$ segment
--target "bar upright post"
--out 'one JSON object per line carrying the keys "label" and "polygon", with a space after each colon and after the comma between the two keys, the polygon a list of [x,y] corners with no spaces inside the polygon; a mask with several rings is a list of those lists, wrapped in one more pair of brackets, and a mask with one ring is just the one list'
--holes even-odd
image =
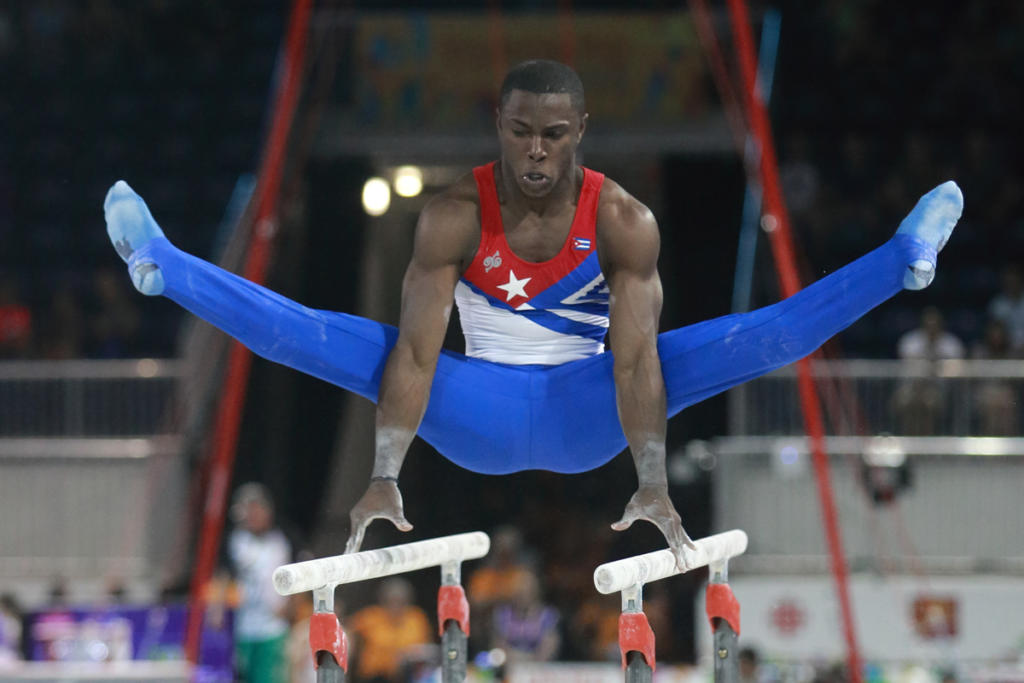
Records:
{"label": "bar upright post", "polygon": [[313,589],[314,612],[310,619],[309,634],[310,647],[316,672],[316,683],[345,683],[348,664],[347,658],[348,650],[347,638],[334,611],[334,594],[335,586],[331,585]]}
{"label": "bar upright post", "polygon": [[714,683],[739,683],[738,650],[739,620],[739,605],[728,584],[728,559],[723,559],[709,564],[709,580],[706,599],[706,609],[713,635]]}
{"label": "bar upright post", "polygon": [[442,683],[464,683],[467,673],[467,641],[469,633],[469,605],[461,581],[461,566],[459,561],[449,561],[441,565],[441,585],[438,596],[438,623],[442,640],[441,657]]}

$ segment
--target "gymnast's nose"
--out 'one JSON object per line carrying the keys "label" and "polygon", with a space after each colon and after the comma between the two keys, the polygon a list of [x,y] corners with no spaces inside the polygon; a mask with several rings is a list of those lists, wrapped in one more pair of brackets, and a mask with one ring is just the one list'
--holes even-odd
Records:
{"label": "gymnast's nose", "polygon": [[542,136],[536,135],[531,137],[530,147],[528,152],[528,156],[531,161],[538,162],[543,161],[546,157],[546,152],[543,147],[541,137]]}

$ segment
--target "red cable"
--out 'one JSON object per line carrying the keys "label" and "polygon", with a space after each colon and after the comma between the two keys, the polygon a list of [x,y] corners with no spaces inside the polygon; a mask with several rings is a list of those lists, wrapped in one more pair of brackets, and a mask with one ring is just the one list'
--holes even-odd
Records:
{"label": "red cable", "polygon": [[[202,618],[205,606],[203,591],[212,576],[223,529],[228,488],[235,458],[252,354],[238,342],[233,342],[230,350],[222,397],[219,405],[212,442],[211,470],[190,593],[190,607],[186,633],[185,652],[187,659],[193,663],[198,662]],[[243,277],[260,284],[264,281],[269,260],[271,242],[275,228],[286,141],[296,108],[303,70],[312,0],[293,0],[286,39],[286,60],[280,73],[271,131],[265,144],[257,191],[257,209]]]}
{"label": "red cable", "polygon": [[710,11],[705,0],[689,0],[690,11],[693,17],[698,39],[702,46],[714,81],[721,96],[727,121],[739,156],[744,161],[748,175],[753,176],[756,170],[751,167],[745,150],[748,128],[741,105],[733,87],[721,48],[717,39]]}
{"label": "red cable", "polygon": [[[777,162],[768,116],[757,84],[752,32],[745,0],[728,0],[740,69],[744,84],[744,99],[755,138],[760,147],[760,165],[765,213],[764,219],[769,229],[769,237],[783,296],[790,297],[800,289],[788,215],[781,189]],[[841,610],[842,625],[847,647],[847,663],[852,683],[862,683],[862,666],[855,630],[851,603],[849,597],[847,569],[830,477],[828,457],[825,450],[824,426],[815,385],[811,373],[809,360],[805,358],[798,363],[798,384],[805,424],[810,443],[833,574]]]}

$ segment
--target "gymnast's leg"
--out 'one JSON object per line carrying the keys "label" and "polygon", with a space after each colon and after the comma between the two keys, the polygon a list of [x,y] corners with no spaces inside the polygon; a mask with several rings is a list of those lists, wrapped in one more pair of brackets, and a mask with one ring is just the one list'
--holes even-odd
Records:
{"label": "gymnast's leg", "polygon": [[688,406],[736,385],[807,356],[834,335],[903,289],[922,289],[934,278],[937,253],[946,243],[962,211],[963,199],[957,184],[949,181],[926,193],[902,222],[895,236],[880,247],[779,303],[747,313],[727,316],[666,333],[659,337],[659,348],[668,397],[668,413],[673,415]]}
{"label": "gymnast's leg", "polygon": [[[891,241],[781,302],[747,313],[726,316],[660,334],[658,347],[667,394],[667,411],[670,417],[690,405],[807,356],[836,333],[903,289],[919,289],[929,284],[934,276],[937,252],[945,245],[962,211],[962,197],[958,187],[949,181],[925,195],[901,224]],[[617,416],[611,354],[602,355],[552,368],[534,378],[539,388],[531,415],[533,466],[563,472],[581,472],[600,466],[616,455],[626,444]]]}
{"label": "gymnast's leg", "polygon": [[[163,294],[240,341],[258,355],[320,378],[376,402],[383,367],[397,337],[396,328],[356,316],[311,309],[177,249],[166,239],[141,198],[122,180],[110,188],[104,205],[108,234],[120,256],[127,262],[133,284],[145,295]],[[454,463],[475,471],[494,474],[529,469],[530,432],[516,427],[528,422],[532,393],[532,374],[526,370],[471,359],[449,351],[441,351],[429,404],[419,433]]]}
{"label": "gymnast's leg", "polygon": [[177,249],[164,236],[143,200],[124,181],[118,181],[108,192],[104,205],[108,234],[120,256],[127,262],[133,283],[140,292],[149,295],[163,294],[193,313],[231,335],[260,356],[320,378],[375,401],[384,362],[398,335],[394,328],[356,316],[311,309]]}

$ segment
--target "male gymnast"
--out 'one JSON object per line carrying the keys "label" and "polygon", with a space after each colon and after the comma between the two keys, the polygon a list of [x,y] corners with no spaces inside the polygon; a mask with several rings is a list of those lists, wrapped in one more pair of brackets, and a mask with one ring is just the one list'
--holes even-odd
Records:
{"label": "male gymnast", "polygon": [[[613,529],[622,531],[639,519],[656,524],[682,567],[684,547],[693,545],[668,494],[665,460],[666,420],[684,407],[806,356],[839,331],[900,290],[925,288],[934,277],[937,253],[946,243],[963,209],[960,189],[950,180],[924,196],[887,243],[782,302],[749,313],[729,315],[658,335],[662,290],[657,268],[659,233],[653,214],[615,182],[575,162],[587,121],[582,84],[573,69],[556,62],[535,59],[512,68],[503,83],[497,117],[500,160],[475,169],[427,204],[416,227],[413,255],[404,278],[399,329],[350,315],[309,309],[181,251],[167,241],[142,199],[121,180],[109,190],[104,206],[108,233],[139,292],[165,295],[234,336],[259,355],[319,377],[377,402],[376,451],[369,487],[352,511],[346,552],[358,551],[369,522],[381,518],[408,532],[397,478],[412,438],[417,433],[453,462],[476,472],[498,474],[537,468],[566,473],[588,471],[606,462],[628,445],[635,464],[639,485]],[[466,345],[466,356],[441,349],[453,302],[458,306]]]}

